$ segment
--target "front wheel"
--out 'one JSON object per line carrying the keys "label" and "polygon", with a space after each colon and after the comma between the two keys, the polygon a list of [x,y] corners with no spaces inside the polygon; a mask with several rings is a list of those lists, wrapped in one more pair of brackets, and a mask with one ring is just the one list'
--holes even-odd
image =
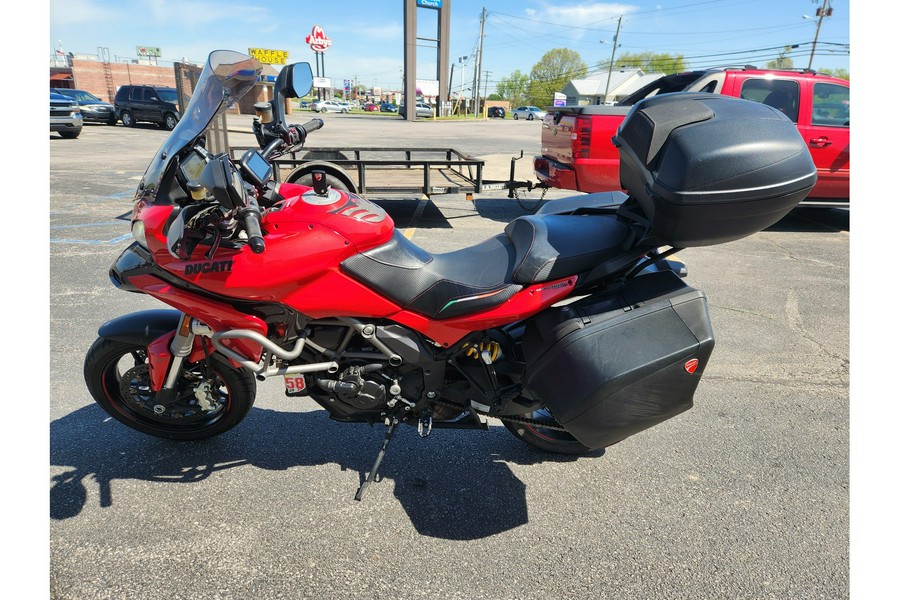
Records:
{"label": "front wheel", "polygon": [[88,389],[96,402],[111,416],[135,430],[158,437],[179,440],[200,440],[220,434],[237,425],[246,415],[252,406],[255,398],[256,384],[251,374],[234,368],[229,362],[214,354],[206,361],[182,364],[182,371],[176,383],[177,397],[171,405],[163,406],[155,401],[156,393],[150,390],[150,376],[146,347],[99,337],[92,345],[85,358],[84,375]]}
{"label": "front wheel", "polygon": [[131,112],[126,110],[121,113],[121,119],[123,126],[128,127],[135,127],[136,123],[133,116]]}
{"label": "front wheel", "polygon": [[516,120],[520,119],[519,118],[518,114],[516,113],[513,114],[513,119]]}
{"label": "front wheel", "polygon": [[[518,438],[528,444],[544,451],[561,454],[583,454],[591,451],[592,449],[582,444],[567,432],[541,427],[535,425],[502,420],[504,426]],[[545,407],[537,411],[520,416],[538,422],[544,422],[550,425],[558,426],[556,420]]]}
{"label": "front wheel", "polygon": [[171,113],[165,113],[163,123],[161,124],[163,129],[170,131],[174,129],[178,122],[177,116]]}

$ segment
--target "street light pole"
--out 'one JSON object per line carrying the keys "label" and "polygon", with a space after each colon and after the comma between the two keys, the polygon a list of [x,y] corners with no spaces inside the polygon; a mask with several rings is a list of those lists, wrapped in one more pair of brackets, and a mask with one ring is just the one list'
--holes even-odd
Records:
{"label": "street light pole", "polygon": [[613,45],[611,58],[609,68],[605,91],[604,96],[604,103],[608,103],[608,95],[612,71],[614,63],[615,52],[618,44],[618,37],[621,25],[622,15],[618,19],[617,29],[613,39]]}

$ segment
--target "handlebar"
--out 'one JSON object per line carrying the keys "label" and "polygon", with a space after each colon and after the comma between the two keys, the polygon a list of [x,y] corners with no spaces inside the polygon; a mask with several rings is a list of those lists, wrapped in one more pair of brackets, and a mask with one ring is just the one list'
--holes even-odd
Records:
{"label": "handlebar", "polygon": [[321,119],[315,118],[302,125],[296,126],[303,129],[306,135],[312,132],[322,128],[324,125],[324,121]]}
{"label": "handlebar", "polygon": [[262,235],[260,220],[261,215],[256,201],[252,200],[248,206],[240,210],[239,217],[243,224],[248,237],[248,243],[254,253],[261,254],[265,249],[265,241]]}

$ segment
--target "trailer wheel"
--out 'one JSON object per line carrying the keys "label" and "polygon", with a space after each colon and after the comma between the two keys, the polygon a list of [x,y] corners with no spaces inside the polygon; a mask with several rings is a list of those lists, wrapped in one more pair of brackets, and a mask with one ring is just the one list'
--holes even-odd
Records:
{"label": "trailer wheel", "polygon": [[316,161],[303,164],[287,175],[283,182],[302,185],[312,187],[312,171],[325,171],[329,183],[334,189],[358,194],[358,190],[354,182],[346,172],[338,166],[324,161]]}

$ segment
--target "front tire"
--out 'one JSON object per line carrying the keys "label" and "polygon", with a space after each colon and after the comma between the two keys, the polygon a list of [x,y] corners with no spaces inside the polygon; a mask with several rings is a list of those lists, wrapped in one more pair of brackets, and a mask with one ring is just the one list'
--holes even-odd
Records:
{"label": "front tire", "polygon": [[519,118],[518,114],[516,113],[513,114],[513,119],[516,120],[520,119]]}
{"label": "front tire", "polygon": [[121,119],[123,126],[130,127],[134,127],[136,124],[133,116],[131,112],[126,110],[121,113]]}
{"label": "front tire", "polygon": [[[504,426],[518,438],[530,445],[546,452],[571,455],[584,454],[592,451],[592,449],[580,443],[572,436],[566,432],[525,424],[503,420]],[[554,425],[558,425],[554,417],[545,407],[537,411],[520,416]]]}
{"label": "front tire", "polygon": [[223,433],[238,424],[247,414],[254,402],[256,390],[255,378],[245,371],[236,369],[228,362],[216,354],[211,355],[208,367],[204,361],[190,364],[185,363],[176,385],[178,392],[177,401],[161,410],[154,399],[156,394],[150,390],[147,352],[144,346],[102,338],[98,338],[87,353],[84,365],[84,376],[89,391],[94,399],[109,415],[131,428],[149,435],[176,440],[200,440]]}
{"label": "front tire", "polygon": [[178,122],[177,116],[171,113],[166,113],[163,120],[162,127],[166,130],[170,131],[174,129]]}

